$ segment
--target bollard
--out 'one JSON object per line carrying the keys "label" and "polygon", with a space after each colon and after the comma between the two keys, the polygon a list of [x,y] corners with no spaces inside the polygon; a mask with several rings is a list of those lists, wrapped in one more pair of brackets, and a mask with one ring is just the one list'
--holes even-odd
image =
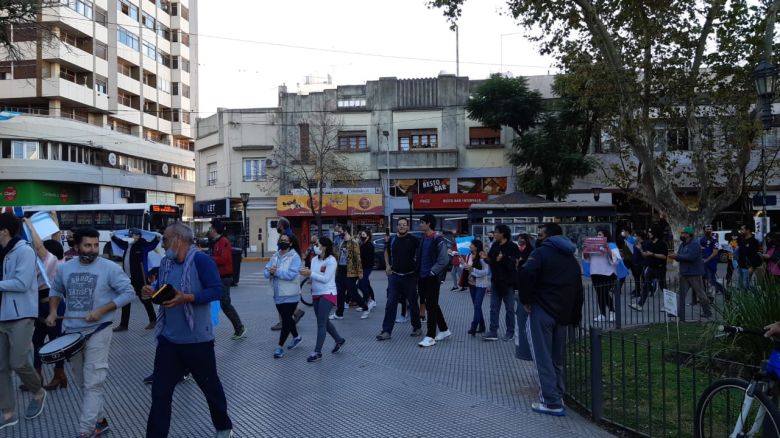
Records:
{"label": "bollard", "polygon": [[603,416],[603,399],[602,376],[603,371],[602,360],[602,347],[601,343],[602,335],[602,329],[591,326],[590,331],[591,379],[591,409],[593,421],[599,423]]}

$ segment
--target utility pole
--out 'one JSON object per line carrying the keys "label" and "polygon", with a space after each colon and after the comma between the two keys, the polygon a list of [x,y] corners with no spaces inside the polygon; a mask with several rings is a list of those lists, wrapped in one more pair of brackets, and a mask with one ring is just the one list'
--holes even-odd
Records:
{"label": "utility pole", "polygon": [[455,27],[456,45],[456,76],[460,76],[459,73],[459,27],[456,23]]}

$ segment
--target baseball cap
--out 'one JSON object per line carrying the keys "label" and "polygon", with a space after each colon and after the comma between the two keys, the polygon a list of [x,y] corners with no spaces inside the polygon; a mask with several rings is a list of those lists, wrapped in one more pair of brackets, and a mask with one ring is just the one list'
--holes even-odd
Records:
{"label": "baseball cap", "polygon": [[682,232],[690,235],[694,235],[695,232],[692,226],[687,226],[683,228]]}

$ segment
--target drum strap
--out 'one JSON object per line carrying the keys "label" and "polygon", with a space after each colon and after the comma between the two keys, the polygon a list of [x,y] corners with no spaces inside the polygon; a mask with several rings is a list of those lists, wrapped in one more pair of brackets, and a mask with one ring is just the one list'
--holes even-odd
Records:
{"label": "drum strap", "polygon": [[[85,335],[84,336],[84,340],[85,342],[92,336],[98,332],[113,324],[113,322],[112,321],[108,321],[99,325],[96,329],[89,333]],[[65,334],[69,334],[67,333],[63,333],[63,335]]]}

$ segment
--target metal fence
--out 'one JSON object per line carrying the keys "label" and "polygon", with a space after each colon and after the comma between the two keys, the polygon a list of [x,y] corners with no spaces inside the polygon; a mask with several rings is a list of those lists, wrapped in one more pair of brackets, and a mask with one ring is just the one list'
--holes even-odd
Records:
{"label": "metal fence", "polygon": [[587,329],[581,327],[570,329],[565,361],[568,403],[573,404],[590,413],[595,422],[610,425],[635,436],[664,436],[693,437],[693,421],[698,397],[713,381],[723,377],[736,377],[749,378],[758,368],[753,366],[700,354],[680,350],[675,342],[667,342],[663,336],[656,341],[639,340],[636,336],[627,335],[594,327]]}

